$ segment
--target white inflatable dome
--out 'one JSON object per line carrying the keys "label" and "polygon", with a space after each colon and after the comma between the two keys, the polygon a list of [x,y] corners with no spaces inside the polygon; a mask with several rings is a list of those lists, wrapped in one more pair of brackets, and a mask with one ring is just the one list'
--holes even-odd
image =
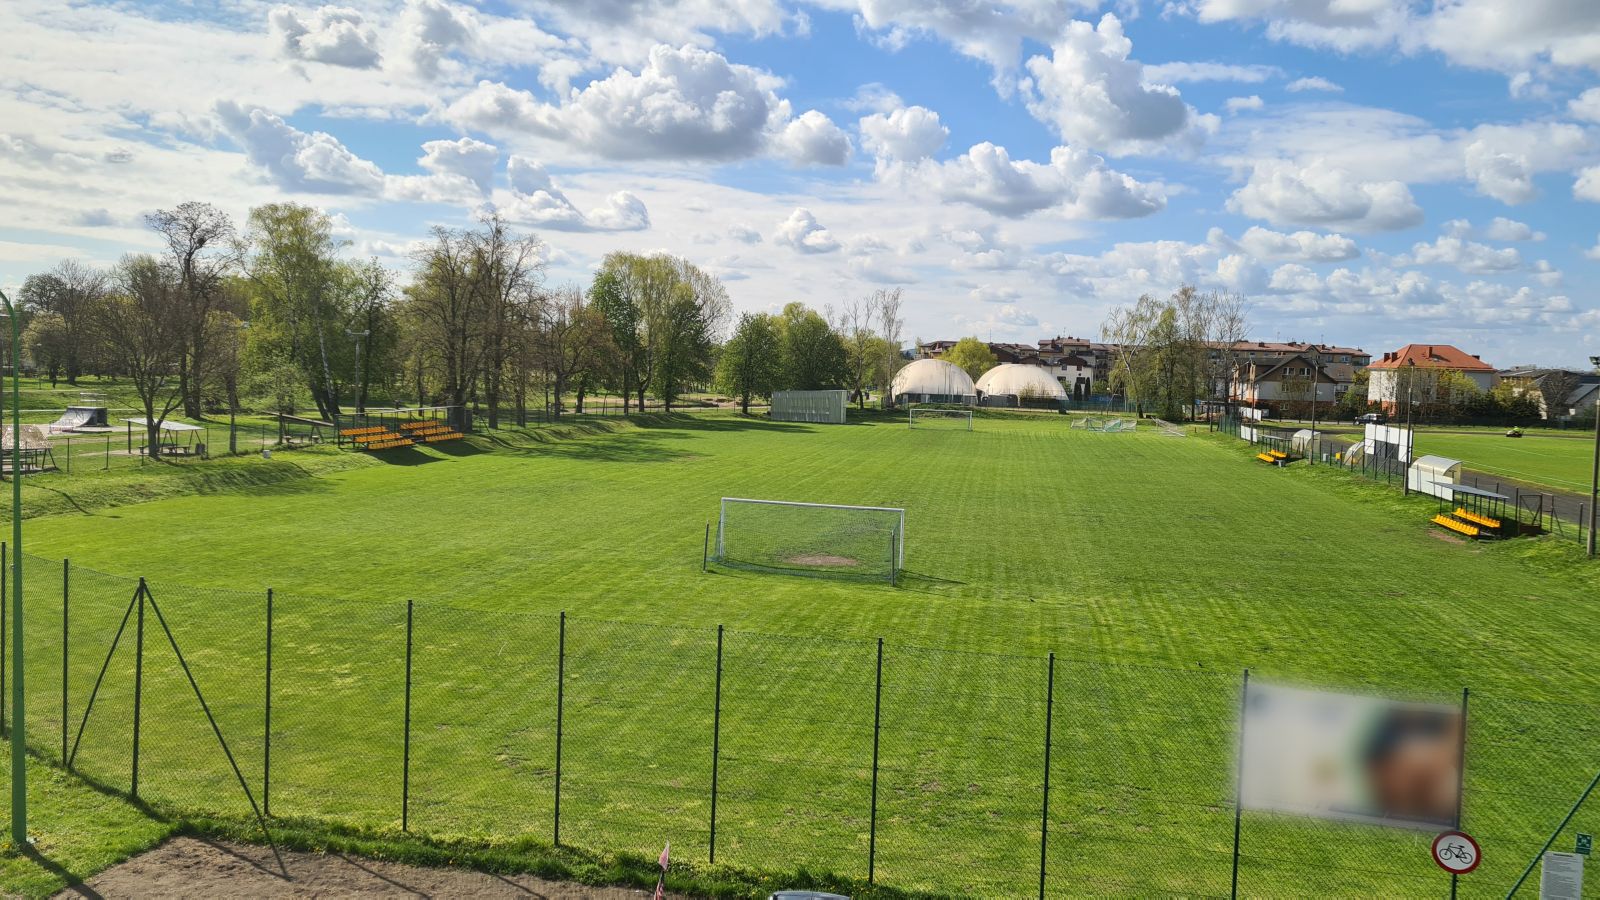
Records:
{"label": "white inflatable dome", "polygon": [[1038,366],[1012,363],[999,365],[983,374],[976,384],[977,390],[986,395],[1011,395],[1022,397],[1054,399],[1066,397],[1066,392],[1060,382],[1045,369]]}
{"label": "white inflatable dome", "polygon": [[972,397],[975,393],[974,383],[967,373],[959,367],[944,360],[928,358],[916,360],[908,364],[895,375],[891,387],[891,396],[898,397],[908,395],[920,397]]}

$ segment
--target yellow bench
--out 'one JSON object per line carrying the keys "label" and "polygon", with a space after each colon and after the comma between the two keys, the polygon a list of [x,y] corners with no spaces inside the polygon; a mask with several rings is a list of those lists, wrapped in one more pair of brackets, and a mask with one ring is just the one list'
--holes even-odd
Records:
{"label": "yellow bench", "polygon": [[1495,519],[1465,510],[1464,508],[1458,508],[1453,512],[1456,517],[1486,528],[1498,530],[1502,524],[1500,520]]}
{"label": "yellow bench", "polygon": [[1256,458],[1264,462],[1273,463],[1277,463],[1278,459],[1272,455],[1264,452],[1256,455]]}
{"label": "yellow bench", "polygon": [[1280,460],[1288,460],[1288,454],[1277,450],[1269,450],[1268,453],[1273,457]]}
{"label": "yellow bench", "polygon": [[1477,538],[1480,534],[1480,528],[1457,520],[1441,512],[1433,517],[1432,522],[1468,537]]}

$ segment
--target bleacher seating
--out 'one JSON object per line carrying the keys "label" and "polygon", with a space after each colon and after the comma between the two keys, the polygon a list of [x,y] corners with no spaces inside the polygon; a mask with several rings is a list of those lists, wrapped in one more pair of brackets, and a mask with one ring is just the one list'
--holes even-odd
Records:
{"label": "bleacher seating", "polygon": [[1488,529],[1499,530],[1502,525],[1500,520],[1485,516],[1459,507],[1454,510],[1455,517]]}
{"label": "bleacher seating", "polygon": [[1481,530],[1478,526],[1461,521],[1445,513],[1439,513],[1432,518],[1432,522],[1470,538],[1478,538],[1481,534]]}

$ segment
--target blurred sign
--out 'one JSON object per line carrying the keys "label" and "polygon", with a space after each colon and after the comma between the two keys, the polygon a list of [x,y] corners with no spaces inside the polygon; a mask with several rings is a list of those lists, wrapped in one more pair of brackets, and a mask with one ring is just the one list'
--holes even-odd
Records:
{"label": "blurred sign", "polygon": [[1583,857],[1574,853],[1546,852],[1543,859],[1540,883],[1540,900],[1582,900]]}
{"label": "blurred sign", "polygon": [[1580,833],[1576,834],[1575,852],[1585,856],[1590,855],[1592,850],[1592,835],[1585,833]]}
{"label": "blurred sign", "polygon": [[1454,874],[1464,874],[1472,871],[1478,866],[1481,859],[1481,850],[1475,840],[1465,833],[1457,831],[1450,831],[1439,834],[1434,840],[1431,848],[1434,861],[1442,868]]}
{"label": "blurred sign", "polygon": [[1434,830],[1453,828],[1456,823],[1463,728],[1460,708],[1454,706],[1406,703],[1373,697],[1304,690],[1251,682],[1244,702],[1240,796],[1244,808]]}

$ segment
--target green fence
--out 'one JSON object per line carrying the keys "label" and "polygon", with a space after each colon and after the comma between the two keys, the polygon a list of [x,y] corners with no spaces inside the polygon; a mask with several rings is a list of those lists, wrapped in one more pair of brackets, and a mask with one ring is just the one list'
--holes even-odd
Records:
{"label": "green fence", "polygon": [[[1112,665],[1072,657],[974,653],[874,642],[458,609],[436,602],[363,603],[144,582],[26,556],[27,736],[37,754],[171,816],[296,817],[461,838],[534,838],[597,850],[654,853],[669,839],[677,856],[753,868],[826,871],[905,889],[974,896],[1228,896],[1233,889],[1250,896],[1447,896],[1451,880],[1429,860],[1430,834],[1244,812],[1235,853],[1234,756],[1242,674]],[[1600,707],[1473,694],[1464,821],[1484,846],[1483,868],[1460,881],[1463,896],[1502,896],[1592,775],[1600,743]],[[1582,809],[1568,831],[1593,831],[1598,816]],[[1426,701],[1459,698],[1461,688],[1442,684]]]}

